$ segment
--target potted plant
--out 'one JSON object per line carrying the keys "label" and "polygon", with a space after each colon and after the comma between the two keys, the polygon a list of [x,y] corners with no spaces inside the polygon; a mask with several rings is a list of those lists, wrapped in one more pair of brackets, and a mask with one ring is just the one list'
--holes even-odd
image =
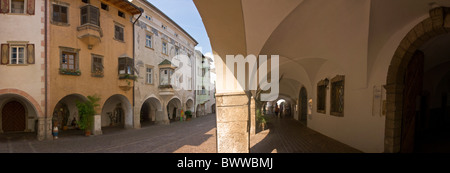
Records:
{"label": "potted plant", "polygon": [[264,114],[263,116],[259,110],[257,110],[256,112],[257,116],[256,114],[259,123],[261,127],[261,130],[264,131],[265,129],[266,124],[267,122],[264,116]]}
{"label": "potted plant", "polygon": [[88,96],[88,100],[84,102],[80,102],[78,101],[77,100],[76,105],[78,109],[79,116],[80,121],[78,123],[80,129],[85,131],[85,136],[90,136],[94,118],[94,116],[96,113],[95,109],[98,105],[99,107],[98,101],[101,99],[96,95],[92,96]]}
{"label": "potted plant", "polygon": [[187,120],[187,121],[191,121],[190,120],[192,117],[192,112],[189,110],[188,109],[185,113]]}

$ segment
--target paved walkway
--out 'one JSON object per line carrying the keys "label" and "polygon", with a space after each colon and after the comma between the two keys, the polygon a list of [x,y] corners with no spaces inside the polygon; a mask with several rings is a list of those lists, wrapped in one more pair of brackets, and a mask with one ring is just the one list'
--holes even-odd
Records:
{"label": "paved walkway", "polygon": [[70,132],[70,134],[62,135],[59,139],[55,140],[37,141],[34,133],[25,134],[0,134],[0,153],[96,153],[216,153],[216,147],[215,133],[216,119],[214,113],[206,116],[197,118],[186,122],[173,122],[169,125],[155,125],[144,127],[140,129],[131,129],[127,130],[115,128],[104,128],[103,135],[86,137],[81,135],[81,130],[78,135],[73,133],[79,132]]}
{"label": "paved walkway", "polygon": [[351,147],[308,128],[303,124],[291,118],[287,117],[279,119],[272,115],[266,115],[269,119],[267,124],[269,129],[256,134],[255,136],[251,137],[251,152],[254,153],[358,153],[361,152]]}
{"label": "paved walkway", "polygon": [[[37,141],[34,133],[0,134],[0,153],[110,153],[216,153],[216,117],[213,113],[187,122],[174,122],[169,125],[153,125],[144,127],[140,129],[134,129],[126,130],[119,128],[103,128],[103,135],[87,137],[83,136],[81,131],[74,131],[62,133],[60,138],[56,140]],[[256,135],[251,137],[251,153],[300,153],[309,152],[318,153],[344,153],[359,152],[359,151],[307,128],[299,122],[289,118],[279,119],[272,117],[268,123],[269,130],[262,131]]]}

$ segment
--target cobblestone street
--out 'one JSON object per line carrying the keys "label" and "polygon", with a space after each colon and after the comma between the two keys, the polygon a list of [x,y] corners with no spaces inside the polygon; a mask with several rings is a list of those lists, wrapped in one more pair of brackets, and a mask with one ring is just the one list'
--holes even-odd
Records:
{"label": "cobblestone street", "polygon": [[113,129],[104,128],[103,135],[86,137],[81,135],[65,135],[61,134],[60,138],[56,140],[37,141],[34,133],[23,135],[23,133],[15,134],[0,135],[0,153],[93,153],[216,153],[215,124],[216,119],[214,113],[209,115],[191,120],[187,122],[173,122],[169,125],[154,125],[135,130]]}
{"label": "cobblestone street", "polygon": [[[116,128],[104,128],[103,135],[87,137],[83,136],[76,131],[72,131],[72,134],[62,133],[59,139],[55,140],[37,141],[34,133],[25,134],[21,133],[0,135],[0,153],[216,153],[216,117],[214,113],[209,115],[191,120],[187,122],[173,122],[169,125],[156,125],[148,126],[135,130],[127,130]],[[251,137],[251,153],[354,153],[359,151],[305,127],[303,124],[290,118],[278,119],[268,114],[269,119],[268,126],[270,128]]]}

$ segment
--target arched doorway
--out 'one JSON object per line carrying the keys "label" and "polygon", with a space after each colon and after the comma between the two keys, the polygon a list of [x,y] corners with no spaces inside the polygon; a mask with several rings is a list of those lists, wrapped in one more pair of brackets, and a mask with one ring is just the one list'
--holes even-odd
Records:
{"label": "arched doorway", "polygon": [[21,132],[36,132],[38,140],[42,140],[45,138],[45,134],[43,130],[39,130],[39,121],[38,117],[44,116],[38,104],[35,99],[25,92],[20,90],[14,89],[1,89],[0,93],[6,93],[4,94],[0,94],[0,135],[3,133],[14,132],[12,133]]}
{"label": "arched doorway", "polygon": [[216,104],[213,104],[211,107],[212,113],[215,114],[216,112]]}
{"label": "arched doorway", "polygon": [[170,100],[167,105],[167,110],[168,116],[170,121],[175,121],[179,120],[182,107],[181,106],[181,102],[178,98],[174,98]]}
{"label": "arched doorway", "polygon": [[304,87],[302,87],[299,94],[299,106],[298,104],[300,117],[300,122],[304,123],[306,126],[307,122],[307,101],[308,103],[307,99],[307,95],[306,88]]}
{"label": "arched doorway", "polygon": [[5,132],[14,132],[21,131],[21,132],[25,131],[26,127],[26,112],[25,108],[20,102],[16,101],[10,101],[4,105],[2,109],[2,130]]}
{"label": "arched doorway", "polygon": [[132,107],[127,97],[124,96],[119,94],[117,94],[108,98],[103,105],[101,115],[101,126],[104,127],[108,127],[133,128],[133,120]]}
{"label": "arched doorway", "polygon": [[79,121],[80,119],[78,113],[78,108],[76,107],[76,103],[78,102],[82,102],[87,101],[87,98],[82,95],[78,94],[71,94],[64,97],[60,100],[57,103],[54,107],[52,114],[52,126],[57,125],[60,134],[66,133],[66,129],[67,130],[77,129],[77,126],[72,126],[72,122],[75,121]]}
{"label": "arched doorway", "polygon": [[140,120],[141,126],[153,125],[156,121],[157,112],[161,110],[161,104],[159,100],[153,97],[149,98],[142,104],[142,106],[140,112]]}
{"label": "arched doorway", "polygon": [[440,87],[441,80],[450,80],[445,78],[445,74],[450,72],[450,52],[447,47],[450,43],[450,34],[444,32],[449,23],[445,24],[443,19],[450,8],[438,7],[430,11],[431,16],[414,27],[404,38],[401,42],[391,61],[388,72],[386,86],[387,105],[385,132],[385,152],[450,152],[447,145],[450,145],[450,124],[447,111],[448,104],[446,95],[450,93],[448,90],[442,91],[435,90]]}

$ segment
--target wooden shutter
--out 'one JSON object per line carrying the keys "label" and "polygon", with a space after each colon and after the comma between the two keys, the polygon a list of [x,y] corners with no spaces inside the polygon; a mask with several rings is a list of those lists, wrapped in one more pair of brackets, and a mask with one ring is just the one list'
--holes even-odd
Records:
{"label": "wooden shutter", "polygon": [[81,25],[86,24],[88,21],[88,8],[89,7],[85,6],[81,8],[80,17],[81,15]]}
{"label": "wooden shutter", "polygon": [[27,44],[27,64],[35,64],[35,48],[34,44]]}
{"label": "wooden shutter", "polygon": [[9,64],[9,44],[1,44],[1,65],[4,65]]}
{"label": "wooden shutter", "polygon": [[10,5],[9,4],[9,0],[0,0],[0,13],[9,13],[9,9]]}
{"label": "wooden shutter", "polygon": [[27,0],[27,14],[32,15],[36,14],[35,13],[35,0]]}
{"label": "wooden shutter", "polygon": [[89,23],[99,26],[99,9],[95,7],[91,6],[89,6]]}

